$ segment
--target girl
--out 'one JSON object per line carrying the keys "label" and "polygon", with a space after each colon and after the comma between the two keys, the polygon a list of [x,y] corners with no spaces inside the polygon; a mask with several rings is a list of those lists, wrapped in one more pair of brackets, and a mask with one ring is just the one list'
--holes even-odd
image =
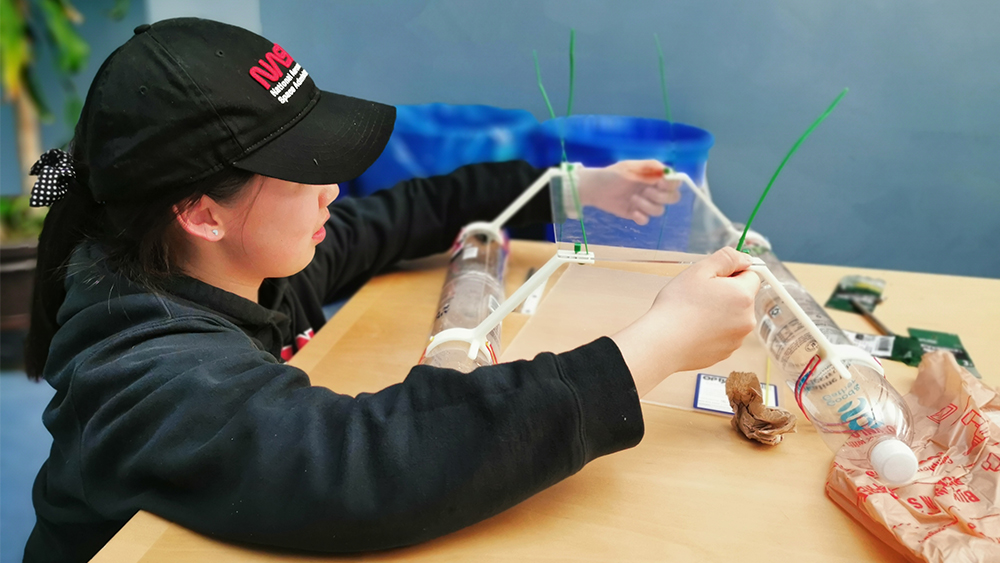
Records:
{"label": "girl", "polygon": [[[36,165],[35,204],[53,204],[42,233],[28,349],[28,374],[46,379],[57,391],[43,418],[55,441],[33,489],[37,523],[25,549],[26,561],[83,561],[92,557],[140,508],[224,540],[329,552],[383,549],[430,539],[487,518],[577,471],[591,459],[637,444],[644,432],[638,398],[672,372],[703,367],[730,355],[752,327],[757,276],[745,271],[750,259],[727,249],[688,269],[663,289],[647,314],[625,329],[570,352],[479,369],[469,375],[425,366],[414,367],[402,384],[353,398],[311,385],[305,372],[283,363],[324,324],[321,305],[351,292],[395,262],[444,251],[465,223],[493,217],[541,172],[520,162],[473,165],[442,177],[406,182],[370,197],[335,203],[339,183],[358,176],[378,157],[391,133],[395,109],[317,89],[307,71],[279,46],[242,29],[206,20],[179,19],[143,26],[104,62],[90,88],[70,154],[50,150]],[[652,181],[618,189],[624,196],[606,209],[642,223],[677,196]],[[550,218],[548,195],[541,195],[513,223],[545,222]],[[619,164],[616,169],[637,177],[658,178],[661,164]]]}

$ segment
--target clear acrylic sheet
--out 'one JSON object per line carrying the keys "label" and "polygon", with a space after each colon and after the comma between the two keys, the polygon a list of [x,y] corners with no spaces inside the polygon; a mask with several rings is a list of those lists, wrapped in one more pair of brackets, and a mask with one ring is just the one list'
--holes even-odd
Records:
{"label": "clear acrylic sheet", "polygon": [[[729,225],[712,212],[687,184],[676,181],[644,182],[629,179],[609,169],[574,167],[574,182],[566,182],[560,177],[554,178],[550,184],[555,240],[561,249],[573,249],[577,243],[595,252],[595,259],[599,261],[635,261],[656,262],[663,261],[665,256],[661,251],[707,254],[738,241]],[[620,212],[628,207],[627,199],[644,186],[657,187],[664,189],[664,184],[672,184],[671,189],[679,193],[679,200],[665,207],[662,215],[649,217],[648,223],[643,225],[630,218],[622,217]],[[588,200],[600,200],[599,205],[588,205]],[[578,209],[583,211],[583,227],[578,214]],[[604,190],[600,197],[595,197],[594,192]],[[702,186],[703,192],[707,194],[707,186]],[[581,190],[589,192],[581,195]]]}
{"label": "clear acrylic sheet", "polygon": [[[560,250],[572,250],[578,245],[594,253],[596,267],[569,266],[552,287],[532,318],[501,356],[501,361],[528,359],[543,351],[558,352],[570,350],[600,337],[614,334],[646,312],[660,289],[687,266],[726,245],[735,245],[738,239],[733,233],[733,225],[709,208],[686,183],[675,181],[644,182],[633,180],[609,169],[574,166],[572,183],[556,176],[549,185],[553,211],[555,240]],[[646,402],[694,411],[698,372],[683,372],[671,376],[642,399]],[[630,197],[645,187],[674,190],[680,195],[673,204],[665,205],[662,215],[650,217],[645,225],[623,216],[628,203],[620,198]],[[766,364],[765,351],[753,333],[730,358],[699,373],[726,376],[731,372],[754,370],[764,379]],[[789,404],[783,395],[778,404]],[[596,197],[594,191],[607,190]],[[596,200],[599,205],[587,205]]]}

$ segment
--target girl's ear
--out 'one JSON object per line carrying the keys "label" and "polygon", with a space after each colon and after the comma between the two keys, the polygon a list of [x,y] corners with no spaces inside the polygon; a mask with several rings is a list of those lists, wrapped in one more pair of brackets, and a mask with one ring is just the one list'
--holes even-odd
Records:
{"label": "girl's ear", "polygon": [[182,209],[176,206],[173,208],[177,222],[184,231],[193,236],[213,243],[223,238],[224,232],[219,211],[219,205],[213,200],[204,194],[197,202]]}

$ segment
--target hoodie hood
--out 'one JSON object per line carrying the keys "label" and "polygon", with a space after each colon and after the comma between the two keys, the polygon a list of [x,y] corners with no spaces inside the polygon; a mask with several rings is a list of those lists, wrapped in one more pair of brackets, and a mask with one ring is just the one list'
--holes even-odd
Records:
{"label": "hoodie hood", "polygon": [[100,244],[90,241],[83,243],[74,250],[67,268],[66,283],[66,298],[58,313],[57,322],[61,328],[72,324],[72,319],[81,313],[133,317],[130,313],[153,306],[159,308],[165,318],[183,316],[185,312],[215,315],[236,326],[255,342],[257,347],[279,358],[282,343],[291,337],[290,317],[278,311],[282,300],[287,299],[290,289],[286,279],[266,280],[261,289],[258,303],[184,275],[178,275],[168,279],[158,291],[140,285],[120,274],[109,269],[107,255]]}

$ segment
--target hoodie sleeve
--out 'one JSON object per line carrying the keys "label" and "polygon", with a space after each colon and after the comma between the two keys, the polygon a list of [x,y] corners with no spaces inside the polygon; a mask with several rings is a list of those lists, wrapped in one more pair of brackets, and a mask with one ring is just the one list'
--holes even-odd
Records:
{"label": "hoodie sleeve", "polygon": [[[521,161],[477,164],[462,167],[447,175],[411,180],[362,198],[347,198],[330,205],[331,218],[326,224],[326,239],[317,246],[315,258],[305,270],[296,276],[305,279],[327,303],[361,286],[370,278],[401,260],[418,258],[447,250],[463,226],[473,221],[493,219],[544,172]],[[552,222],[549,190],[543,190],[510,221],[509,227]]]}
{"label": "hoodie sleeve", "polygon": [[156,334],[132,334],[84,361],[65,399],[79,419],[83,490],[89,504],[110,520],[124,520],[142,508],[199,532],[224,539],[291,548],[340,553],[386,549],[431,539],[487,518],[574,473],[590,460],[637,444],[644,433],[641,412],[633,380],[614,342],[606,337],[564,354],[542,354],[532,360],[481,368],[469,374],[425,366],[414,367],[403,382],[379,392],[350,397],[311,385],[305,373],[251,348],[243,335],[205,322],[200,331],[175,331],[177,319],[163,324]]}

